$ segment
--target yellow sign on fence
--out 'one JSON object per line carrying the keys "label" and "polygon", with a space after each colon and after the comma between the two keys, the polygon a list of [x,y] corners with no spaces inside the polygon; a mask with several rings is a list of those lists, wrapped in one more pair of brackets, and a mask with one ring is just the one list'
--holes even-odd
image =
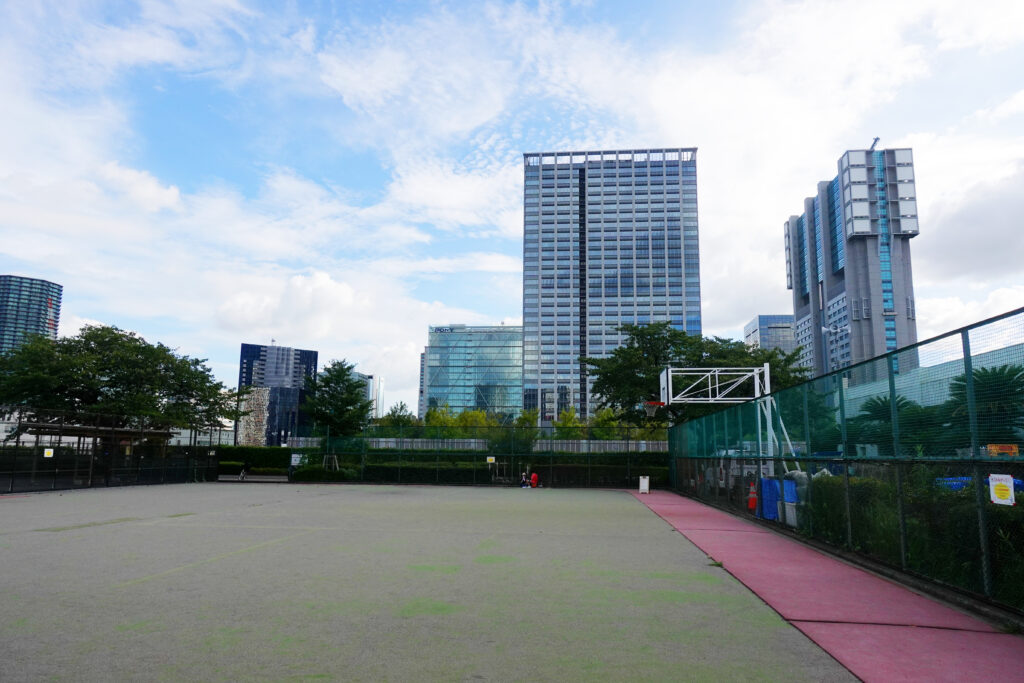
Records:
{"label": "yellow sign on fence", "polygon": [[988,444],[986,447],[988,457],[1015,457],[1019,456],[1019,448],[1017,444]]}
{"label": "yellow sign on fence", "polygon": [[1001,505],[1015,505],[1014,484],[1012,475],[989,474],[990,492],[990,498],[993,503]]}

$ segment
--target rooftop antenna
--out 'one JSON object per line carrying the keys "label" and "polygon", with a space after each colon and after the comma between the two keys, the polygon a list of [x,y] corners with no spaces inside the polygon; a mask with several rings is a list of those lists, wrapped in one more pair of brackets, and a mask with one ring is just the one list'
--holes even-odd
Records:
{"label": "rooftop antenna", "polygon": [[879,137],[875,137],[869,149],[869,151],[874,151],[876,146],[880,139]]}

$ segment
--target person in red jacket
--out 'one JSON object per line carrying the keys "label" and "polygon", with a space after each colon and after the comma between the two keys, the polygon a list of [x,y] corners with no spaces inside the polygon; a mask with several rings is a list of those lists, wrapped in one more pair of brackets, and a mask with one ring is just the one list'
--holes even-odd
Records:
{"label": "person in red jacket", "polygon": [[532,472],[530,479],[530,484],[531,488],[537,488],[539,479],[537,472]]}

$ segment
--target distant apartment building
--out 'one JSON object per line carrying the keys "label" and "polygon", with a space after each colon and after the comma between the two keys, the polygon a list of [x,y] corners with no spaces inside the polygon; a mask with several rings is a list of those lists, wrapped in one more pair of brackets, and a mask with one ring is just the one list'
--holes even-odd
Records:
{"label": "distant apartment building", "polygon": [[[802,363],[819,375],[917,342],[916,311],[912,277],[910,241],[919,231],[912,149],[873,149],[846,151],[838,161],[837,177],[817,184],[817,194],[804,200],[802,213],[786,221],[784,238],[787,269],[787,286],[793,293],[795,343],[803,348]],[[913,353],[900,358],[900,371],[915,366]]]}
{"label": "distant apartment building", "polygon": [[241,348],[238,387],[250,387],[250,392],[241,407],[246,413],[236,424],[236,444],[241,445],[276,446],[296,445],[298,438],[307,436],[308,426],[299,408],[304,400],[306,378],[314,376],[317,370],[318,354],[314,351],[279,346],[242,343]]}
{"label": "distant apartment building", "polygon": [[384,380],[379,375],[367,374],[357,372],[353,372],[354,376],[362,382],[365,388],[365,393],[364,398],[373,403],[370,414],[371,418],[379,418],[383,416],[383,409],[382,405]]}
{"label": "distant apartment building", "polygon": [[744,340],[746,345],[767,350],[776,349],[786,354],[793,352],[796,348],[793,327],[794,317],[790,315],[758,315],[744,327]]}
{"label": "distant apartment building", "polygon": [[30,335],[42,334],[55,341],[58,332],[62,293],[62,285],[44,280],[13,275],[0,275],[0,354],[9,352],[17,347]]}
{"label": "distant apartment building", "polygon": [[454,324],[429,327],[428,342],[423,355],[420,392],[422,416],[431,408],[447,407],[455,414],[470,410],[482,410],[502,421],[514,419],[522,410],[522,361],[523,339],[522,326],[470,326]]}
{"label": "distant apartment building", "polygon": [[664,321],[689,334],[702,334],[695,147],[613,151],[526,153],[524,159],[523,408],[539,410],[541,424],[548,424],[570,406],[583,418],[595,413],[597,400],[591,395],[593,383],[580,357],[605,357],[624,341],[618,326]]}

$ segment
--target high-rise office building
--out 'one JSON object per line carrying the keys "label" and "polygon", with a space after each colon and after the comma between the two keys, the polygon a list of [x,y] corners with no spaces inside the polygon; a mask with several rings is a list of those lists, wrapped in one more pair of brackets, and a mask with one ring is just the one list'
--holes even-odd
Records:
{"label": "high-rise office building", "polygon": [[447,406],[455,414],[469,410],[482,410],[502,421],[514,419],[522,411],[522,353],[523,345],[522,328],[517,326],[469,326],[458,324],[430,327],[428,337],[428,344],[424,351],[423,370],[421,376],[421,408],[424,416],[427,409]]}
{"label": "high-rise office building", "polygon": [[299,409],[305,397],[305,378],[315,376],[319,354],[315,351],[296,349],[288,347],[248,344],[242,343],[241,348],[238,387],[252,387],[241,408],[248,413],[238,420],[236,442],[239,445],[281,446],[296,443],[297,437],[306,436],[307,426],[304,415]]}
{"label": "high-rise office building", "polygon": [[592,415],[596,408],[592,384],[580,357],[603,357],[623,342],[616,328],[624,323],[641,324],[664,321],[689,334],[701,334],[701,315],[695,147],[621,151],[532,153],[524,155],[523,409],[539,409],[541,424],[547,424],[570,406],[581,416]]}
{"label": "high-rise office building", "polygon": [[373,403],[370,414],[371,418],[379,418],[383,416],[383,392],[384,382],[383,377],[378,375],[353,372],[354,376],[363,382],[365,389],[365,393],[364,398]]}
{"label": "high-rise office building", "polygon": [[[803,213],[785,222],[785,248],[787,267],[787,287],[793,291],[795,342],[803,348],[803,361],[816,376],[917,342],[916,317],[911,264],[910,240],[919,233],[913,160],[911,149],[873,149],[847,151],[838,161],[837,177],[818,183],[816,195],[804,200]],[[900,359],[900,364],[914,365],[912,353]]]}
{"label": "high-rise office building", "polygon": [[787,354],[793,352],[796,347],[793,328],[794,317],[790,315],[759,315],[744,327],[744,340],[746,345],[767,350],[776,349]]}
{"label": "high-rise office building", "polygon": [[57,338],[62,294],[62,286],[45,280],[11,275],[0,275],[0,353],[5,353],[12,350],[21,344],[27,336],[37,334],[45,335],[54,340]]}

